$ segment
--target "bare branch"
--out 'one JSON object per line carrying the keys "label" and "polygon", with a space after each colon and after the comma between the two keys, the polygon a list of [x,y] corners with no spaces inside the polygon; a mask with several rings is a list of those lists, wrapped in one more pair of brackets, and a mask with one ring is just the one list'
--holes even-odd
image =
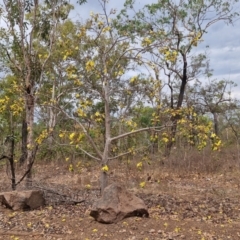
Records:
{"label": "bare branch", "polygon": [[[122,157],[131,153],[131,151],[129,151],[124,153],[123,153],[113,157],[112,157],[107,160],[112,160]],[[147,146],[146,146],[139,148],[133,150],[136,151],[136,152],[142,150],[142,149],[147,148],[152,145],[150,144]]]}
{"label": "bare branch", "polygon": [[118,139],[126,137],[130,135],[145,131],[153,130],[154,131],[158,129],[159,128],[158,132],[159,131],[163,131],[162,130],[168,127],[170,127],[173,125],[163,125],[165,126],[157,127],[149,127],[140,129],[130,132],[122,134],[118,136],[114,137],[111,138],[110,141],[118,140]]}

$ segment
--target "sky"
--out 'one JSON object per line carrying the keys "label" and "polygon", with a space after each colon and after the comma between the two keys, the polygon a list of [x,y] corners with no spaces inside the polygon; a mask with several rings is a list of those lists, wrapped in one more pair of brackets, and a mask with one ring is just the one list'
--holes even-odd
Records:
{"label": "sky", "polygon": [[[206,46],[210,46],[207,51],[210,59],[210,67],[214,70],[213,74],[213,78],[216,79],[222,80],[222,79],[234,81],[238,86],[233,89],[233,96],[240,99],[240,17],[239,20],[235,21],[233,25],[227,25],[223,22],[219,22],[213,25],[208,29],[208,33],[204,35],[203,39],[204,41],[200,43],[196,50],[199,52],[203,52],[206,50]],[[78,5],[75,6],[75,10],[71,14],[72,18],[78,20],[83,20],[89,17],[90,12],[92,11],[96,13],[102,11],[98,0],[88,0],[88,3],[80,6]],[[121,10],[125,0],[109,0],[108,7],[109,5],[109,11],[113,8],[117,10],[117,12]],[[156,2],[158,0],[137,0],[135,5],[138,9],[144,6],[144,5],[152,2]],[[236,9],[240,13],[240,2]]]}

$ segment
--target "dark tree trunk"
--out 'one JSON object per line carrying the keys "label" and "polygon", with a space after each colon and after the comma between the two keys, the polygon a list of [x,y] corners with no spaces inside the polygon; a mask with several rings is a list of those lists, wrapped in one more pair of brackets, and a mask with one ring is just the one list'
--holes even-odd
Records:
{"label": "dark tree trunk", "polygon": [[27,156],[27,138],[28,132],[27,128],[26,115],[24,115],[24,117],[22,121],[22,139],[21,154],[20,161],[19,161],[21,166],[22,165],[26,162]]}
{"label": "dark tree trunk", "polygon": [[[181,84],[179,92],[178,99],[177,103],[176,110],[181,108],[184,98],[185,90],[187,82],[187,62],[186,55],[182,53],[183,61],[183,74],[181,78]],[[179,116],[177,115],[171,117],[171,121],[173,125],[170,130],[171,131],[170,134],[168,143],[167,143],[164,156],[169,158],[173,144],[174,143],[173,140],[175,138],[177,127],[177,122],[179,118]],[[171,104],[171,108],[174,108],[173,104],[172,106]]]}
{"label": "dark tree trunk", "polygon": [[11,124],[11,136],[9,138],[9,143],[8,141],[9,147],[9,154],[8,152],[9,158],[8,157],[10,165],[11,173],[11,178],[12,186],[12,190],[16,190],[16,184],[15,169],[14,156],[15,148],[15,144],[14,127],[13,123],[12,114],[10,118]]}
{"label": "dark tree trunk", "polygon": [[219,136],[219,128],[218,115],[215,111],[213,114],[214,120],[214,130],[216,135]]}
{"label": "dark tree trunk", "polygon": [[11,178],[12,186],[12,190],[16,190],[16,182],[15,171],[14,156],[15,141],[13,131],[12,134],[10,141],[10,154],[9,159],[11,171]]}

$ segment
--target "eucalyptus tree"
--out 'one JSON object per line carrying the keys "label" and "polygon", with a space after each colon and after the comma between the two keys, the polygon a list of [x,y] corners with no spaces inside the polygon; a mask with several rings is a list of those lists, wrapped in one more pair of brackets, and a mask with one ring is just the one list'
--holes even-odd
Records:
{"label": "eucalyptus tree", "polygon": [[[127,0],[124,5],[125,7],[118,16],[118,20],[115,23],[120,32],[124,32],[128,34],[137,33],[142,37],[141,45],[149,47],[146,50],[153,65],[158,68],[163,77],[160,80],[164,80],[170,92],[170,96],[169,107],[177,112],[182,107],[187,83],[192,80],[197,79],[199,76],[204,74],[208,63],[205,53],[197,54],[195,50],[204,38],[211,26],[219,22],[223,22],[231,25],[239,14],[235,12],[237,1],[215,0],[209,0],[205,1],[199,0],[193,0],[189,1],[183,0],[178,1],[170,0],[160,0],[155,3],[148,4],[139,10],[133,10],[137,6],[134,0]],[[169,139],[173,139],[176,133],[177,127],[177,122],[180,116],[174,113],[172,117],[173,125]],[[170,140],[167,145],[166,152],[166,156],[169,156],[173,141]],[[173,101],[173,94],[177,91],[177,100]],[[178,85],[177,90],[174,89]]]}

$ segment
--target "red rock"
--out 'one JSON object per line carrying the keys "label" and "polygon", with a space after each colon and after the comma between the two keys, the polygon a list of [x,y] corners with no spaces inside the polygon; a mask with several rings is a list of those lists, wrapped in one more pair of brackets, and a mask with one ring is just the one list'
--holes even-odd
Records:
{"label": "red rock", "polygon": [[5,206],[14,210],[29,210],[38,208],[44,205],[45,203],[44,195],[42,191],[38,190],[29,190],[25,191],[18,191],[6,192],[0,193],[0,203]]}
{"label": "red rock", "polygon": [[143,200],[137,197],[133,194],[129,192],[122,186],[114,183],[110,185],[104,189],[102,197],[97,201],[93,205],[90,214],[96,221],[103,223],[115,223],[120,221],[125,218],[134,216],[143,217],[148,217],[149,215],[147,208]]}

